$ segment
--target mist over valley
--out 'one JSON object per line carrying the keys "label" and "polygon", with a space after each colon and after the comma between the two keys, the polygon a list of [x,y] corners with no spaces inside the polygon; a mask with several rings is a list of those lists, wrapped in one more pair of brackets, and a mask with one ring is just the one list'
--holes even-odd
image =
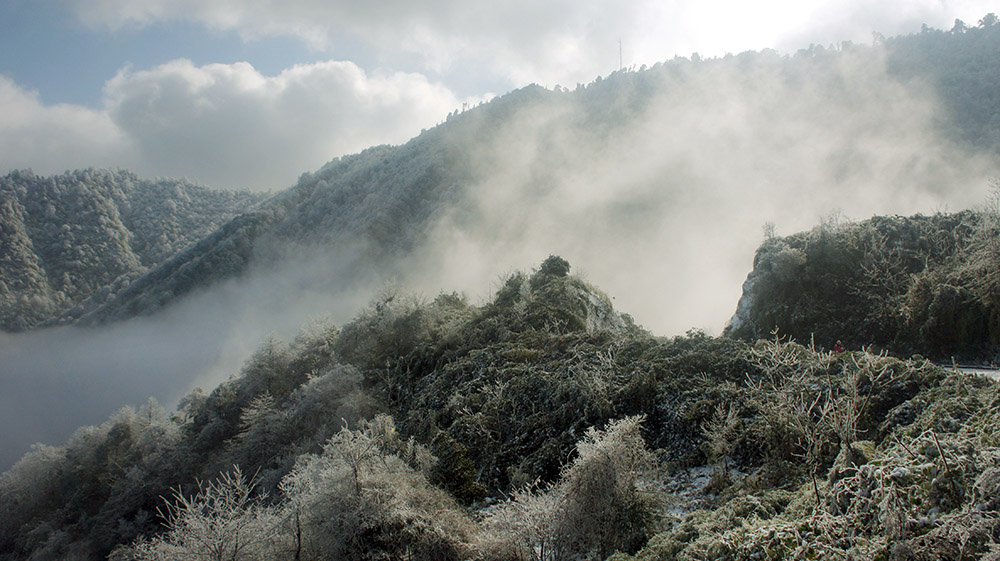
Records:
{"label": "mist over valley", "polygon": [[[293,334],[299,325],[326,316],[341,324],[384,287],[428,296],[458,290],[477,300],[489,299],[503,275],[558,253],[571,261],[577,271],[615,297],[615,305],[657,335],[676,335],[695,328],[719,334],[732,314],[767,224],[781,234],[810,229],[821,221],[968,208],[984,201],[1000,141],[987,116],[996,106],[962,105],[960,94],[994,88],[993,58],[976,74],[955,74],[966,48],[996,44],[995,29],[974,29],[961,37],[938,31],[894,38],[876,45],[815,46],[788,56],[769,50],[696,61],[679,58],[644,69],[618,72],[568,91],[529,86],[470,109],[454,111],[442,124],[399,146],[381,146],[336,159],[189,247],[177,242],[174,253],[124,284],[111,277],[90,283],[95,294],[104,282],[113,289],[72,310],[73,300],[49,304],[50,323],[97,325],[152,314],[157,327],[132,329],[129,345],[92,328],[54,331],[25,345],[12,338],[5,345],[4,379],[36,380],[22,374],[34,355],[47,355],[46,377],[85,378],[113,393],[114,380],[149,380],[148,393],[171,404],[198,380],[207,389],[232,374],[267,333]],[[50,221],[42,215],[46,203],[34,176],[7,176],[7,193],[23,204],[28,220]],[[184,349],[193,335],[205,352],[184,351],[172,376],[163,360],[152,359],[164,372],[145,376],[140,349]],[[90,420],[66,421],[61,432],[110,413],[109,404],[143,401],[140,381],[128,399],[109,397]],[[42,349],[75,348],[82,339],[96,364],[83,371],[74,353]],[[56,179],[86,196],[98,184],[78,175]],[[26,309],[13,303],[31,293],[9,290],[5,306],[23,319]],[[36,281],[35,301],[50,302],[58,287]],[[54,278],[60,274],[40,245],[42,269]],[[34,389],[8,392],[15,404]],[[102,186],[123,180],[98,173]],[[958,79],[969,82],[960,92],[954,86]]]}

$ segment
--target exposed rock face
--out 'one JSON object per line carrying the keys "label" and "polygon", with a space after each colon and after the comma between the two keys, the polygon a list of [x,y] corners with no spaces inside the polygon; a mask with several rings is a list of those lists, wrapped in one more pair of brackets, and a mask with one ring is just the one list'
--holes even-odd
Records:
{"label": "exposed rock face", "polygon": [[751,321],[751,311],[754,307],[754,286],[757,281],[757,275],[756,270],[750,272],[742,286],[742,295],[738,302],[736,311],[726,327],[726,331],[732,333],[741,333]]}

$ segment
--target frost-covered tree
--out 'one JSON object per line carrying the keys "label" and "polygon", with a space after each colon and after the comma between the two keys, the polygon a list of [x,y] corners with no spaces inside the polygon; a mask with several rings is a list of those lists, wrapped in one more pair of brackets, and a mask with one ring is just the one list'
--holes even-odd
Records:
{"label": "frost-covered tree", "polygon": [[491,511],[484,522],[484,531],[479,543],[482,555],[488,559],[528,559],[540,561],[556,561],[572,559],[605,559],[615,551],[636,551],[645,541],[650,512],[648,503],[639,488],[639,475],[653,465],[654,458],[647,448],[640,432],[643,416],[633,416],[610,422],[603,431],[592,427],[576,446],[577,457],[565,467],[558,483],[544,492],[532,487],[516,492],[510,500]]}
{"label": "frost-covered tree", "polygon": [[399,439],[395,436],[391,418],[380,416],[354,430],[345,427],[328,441],[321,454],[301,457],[293,472],[282,481],[281,489],[287,498],[287,518],[291,525],[290,535],[295,536],[295,558],[332,560],[409,559],[443,560],[463,558],[474,526],[450,495],[428,484],[427,478],[392,451],[400,448]]}
{"label": "frost-covered tree", "polygon": [[167,529],[163,534],[138,541],[133,545],[116,550],[110,558],[117,561],[170,561],[182,559],[213,561],[250,561],[275,559],[288,549],[282,529],[282,520],[276,508],[264,505],[263,496],[253,496],[253,484],[236,468],[231,472],[222,474],[218,480],[202,485],[198,492],[192,496],[185,495],[180,488],[175,490],[171,501],[160,512]]}
{"label": "frost-covered tree", "polygon": [[139,534],[155,529],[155,509],[160,503],[160,495],[167,493],[173,481],[186,472],[177,453],[181,435],[178,428],[155,401],[151,400],[137,410],[130,407],[123,408],[100,426],[80,428],[65,446],[58,448],[38,446],[0,479],[0,559],[63,559],[78,555],[84,559],[102,558],[118,544],[131,541]]}
{"label": "frost-covered tree", "polygon": [[560,534],[568,549],[588,555],[592,558],[604,559],[617,550],[635,551],[644,542],[648,517],[647,505],[638,487],[638,475],[653,465],[653,457],[646,447],[640,432],[643,416],[633,416],[611,422],[603,431],[591,428],[577,446],[578,457],[564,470],[561,482],[566,498]]}

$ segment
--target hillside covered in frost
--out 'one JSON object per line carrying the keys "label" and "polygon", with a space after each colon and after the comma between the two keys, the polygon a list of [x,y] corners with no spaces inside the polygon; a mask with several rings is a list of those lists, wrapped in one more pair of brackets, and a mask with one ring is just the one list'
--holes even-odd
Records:
{"label": "hillside covered in frost", "polygon": [[28,171],[16,171],[0,178],[0,331],[22,331],[64,314],[73,317],[106,302],[140,276],[262,200],[261,195],[217,191],[176,180],[144,180],[127,171],[92,170],[77,170],[53,177],[39,177]]}
{"label": "hillside covered in frost", "polygon": [[798,559],[966,559],[984,556],[1000,547],[999,397],[996,383],[941,369],[922,359],[903,360],[864,351],[825,352],[778,339],[750,343],[693,332],[684,337],[655,338],[614,309],[605,294],[569,273],[569,263],[551,256],[535,272],[511,274],[488,303],[475,307],[454,293],[427,300],[387,293],[347,325],[312,325],[291,342],[271,340],[235,376],[207,394],[196,390],[171,414],[154,402],[122,410],[100,426],[82,428],[63,446],[37,446],[0,479],[0,559],[175,559],[227,551],[237,559],[607,559]]}
{"label": "hillside covered in frost", "polygon": [[786,237],[771,237],[758,250],[737,310],[726,331],[727,335],[753,341],[776,332],[806,344],[811,341],[830,349],[838,339],[853,349],[874,345],[904,356],[915,353],[945,361],[995,362],[1000,352],[1000,212],[996,190],[986,207],[977,211],[906,217],[877,217],[859,222],[825,223],[809,231]]}

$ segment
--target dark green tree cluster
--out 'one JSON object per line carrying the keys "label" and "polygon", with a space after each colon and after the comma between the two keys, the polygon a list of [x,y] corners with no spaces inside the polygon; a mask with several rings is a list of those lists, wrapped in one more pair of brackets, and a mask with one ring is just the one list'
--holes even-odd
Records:
{"label": "dark green tree cluster", "polygon": [[944,124],[949,136],[973,146],[995,152],[1000,146],[1000,55],[1000,26],[994,13],[988,13],[975,25],[967,25],[959,19],[949,32],[925,27],[921,33],[885,39],[885,45],[888,55],[887,63],[889,71],[903,78],[925,80],[935,88],[950,117]]}
{"label": "dark green tree cluster", "polygon": [[768,337],[775,329],[801,342],[832,348],[838,339],[852,348],[873,345],[904,355],[918,353],[937,359],[995,360],[1000,344],[1000,283],[997,272],[1000,238],[995,207],[989,206],[978,211],[910,217],[878,217],[855,223],[825,224],[806,233],[766,240],[759,250],[740,307],[726,331],[729,335],[750,340]]}

